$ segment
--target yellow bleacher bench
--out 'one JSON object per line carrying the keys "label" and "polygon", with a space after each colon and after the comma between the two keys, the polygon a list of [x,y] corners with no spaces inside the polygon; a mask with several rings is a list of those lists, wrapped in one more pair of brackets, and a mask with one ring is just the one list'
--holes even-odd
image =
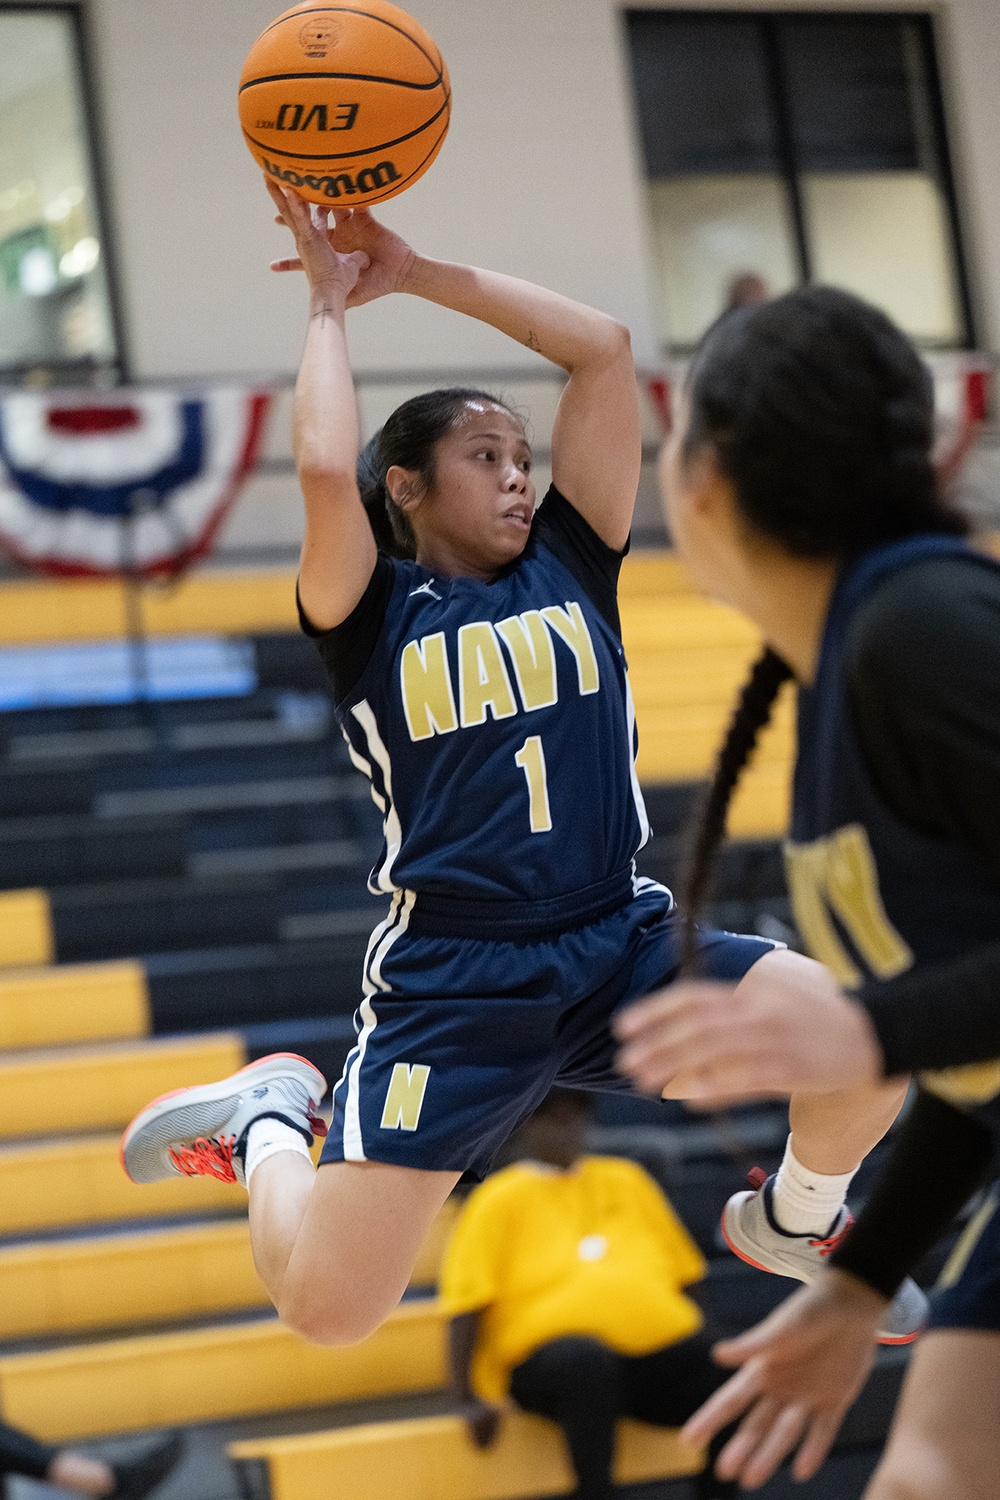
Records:
{"label": "yellow bleacher bench", "polygon": [[54,956],[54,938],[49,900],[46,891],[35,889],[0,892],[0,967],[42,965],[52,963]]}
{"label": "yellow bleacher bench", "polygon": [[[378,1500],[522,1500],[529,1496],[567,1494],[575,1488],[563,1443],[554,1425],[534,1416],[505,1412],[497,1444],[485,1452],[474,1447],[460,1418],[451,1416],[372,1424],[298,1436],[230,1443],[228,1453],[237,1462],[262,1462],[267,1466],[271,1500],[356,1500],[363,1495]],[[678,1432],[623,1420],[619,1428],[615,1468],[616,1482],[624,1485],[688,1476],[701,1469],[702,1454],[683,1442]]]}
{"label": "yellow bleacher bench", "polygon": [[[0,1248],[0,1339],[8,1340],[42,1334],[69,1333],[213,1315],[271,1305],[253,1265],[247,1222],[241,1218],[141,1232],[88,1235],[66,1240],[36,1242]],[[415,1288],[435,1286],[443,1249],[457,1213],[457,1204],[449,1200],[426,1236],[410,1281]]]}
{"label": "yellow bleacher bench", "polygon": [[247,1061],[243,1040],[237,1033],[213,1033],[195,1036],[0,1054],[0,1138],[124,1127],[152,1098],[183,1085],[207,1083],[237,1071]]}
{"label": "yellow bleacher bench", "polygon": [[445,1322],[434,1300],[428,1299],[404,1302],[373,1335],[361,1343],[340,1349],[311,1346],[271,1318],[245,1324],[122,1339],[0,1358],[0,1406],[5,1420],[48,1441],[61,1442],[118,1432],[223,1419],[443,1388],[446,1380]]}
{"label": "yellow bleacher bench", "polygon": [[150,1029],[149,999],[145,971],[139,963],[130,961],[55,966],[51,968],[26,968],[0,972],[0,1049],[48,1046],[57,1043],[147,1036]]}
{"label": "yellow bleacher bench", "polygon": [[0,1146],[0,1235],[161,1215],[208,1214],[227,1209],[239,1212],[247,1203],[244,1189],[209,1178],[178,1177],[139,1187],[126,1178],[118,1157],[119,1133],[109,1134]]}

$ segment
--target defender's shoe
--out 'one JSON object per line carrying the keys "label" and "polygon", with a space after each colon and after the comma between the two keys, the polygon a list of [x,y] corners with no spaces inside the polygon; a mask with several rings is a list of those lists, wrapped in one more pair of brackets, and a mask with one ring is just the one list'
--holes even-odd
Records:
{"label": "defender's shoe", "polygon": [[272,1116],[299,1130],[311,1147],[315,1136],[325,1136],[328,1128],[316,1111],[327,1087],[323,1076],[308,1060],[287,1052],[262,1057],[221,1082],[171,1091],[153,1100],[131,1123],[122,1137],[119,1155],[126,1174],[136,1183],[150,1183],[176,1175],[207,1175],[225,1182],[245,1184],[244,1163],[246,1132],[255,1120]]}
{"label": "defender's shoe", "polygon": [[[846,1206],[841,1208],[824,1235],[794,1234],[784,1230],[777,1224],[772,1205],[774,1176],[766,1177],[760,1168],[747,1175],[752,1189],[733,1195],[725,1205],[721,1220],[722,1233],[730,1249],[743,1260],[761,1270],[811,1283],[816,1279],[826,1259],[841,1242],[854,1221]],[[926,1296],[911,1279],[906,1278],[887,1310],[877,1339],[884,1344],[905,1344],[914,1340],[926,1324],[929,1308]]]}

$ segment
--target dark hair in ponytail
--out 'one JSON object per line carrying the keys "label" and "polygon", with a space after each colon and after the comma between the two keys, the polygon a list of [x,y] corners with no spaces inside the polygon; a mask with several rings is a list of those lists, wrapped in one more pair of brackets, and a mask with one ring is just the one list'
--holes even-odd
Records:
{"label": "dark hair in ponytail", "polygon": [[[689,423],[687,450],[710,444],[751,529],[799,557],[843,560],[882,543],[924,532],[966,535],[969,525],[941,494],[932,457],[934,406],[931,374],[908,339],[881,311],[849,293],[826,287],[805,287],[769,302],[726,313],[707,333],[693,361],[688,379]],[[688,960],[694,956],[694,920],[705,898],[714,854],[723,840],[729,801],[790,668],[768,649],[756,663],[738,701],[691,843],[686,894]]]}
{"label": "dark hair in ponytail", "polygon": [[416,539],[408,516],[393,500],[386,484],[387,470],[395,466],[418,472],[426,486],[434,482],[434,445],[456,425],[471,402],[484,402],[510,412],[506,403],[486,392],[473,388],[453,387],[423,394],[406,401],[391,414],[380,431],[373,436],[358,456],[357,482],[379,550],[389,555],[413,558],[416,554]]}

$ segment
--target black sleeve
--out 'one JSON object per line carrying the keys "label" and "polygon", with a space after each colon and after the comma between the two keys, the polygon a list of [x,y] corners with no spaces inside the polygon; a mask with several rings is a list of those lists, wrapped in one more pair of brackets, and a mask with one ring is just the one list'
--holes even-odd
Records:
{"label": "black sleeve", "polygon": [[0,1476],[8,1474],[20,1475],[43,1481],[53,1460],[60,1451],[58,1447],[40,1442],[21,1430],[0,1423]]}
{"label": "black sleeve", "polygon": [[[847,683],[850,704],[866,765],[878,792],[899,818],[928,835],[965,848],[981,862],[984,882],[1000,882],[1000,570],[972,554],[966,556],[929,559],[891,575],[857,611],[848,644]],[[882,1047],[887,1075],[1000,1058],[1000,944],[990,944],[946,964],[928,966],[889,981],[866,983],[858,997],[870,1014]]]}
{"label": "black sleeve", "polygon": [[829,1264],[852,1274],[891,1300],[903,1280],[942,1236],[970,1196],[987,1180],[993,1162],[994,1146],[992,1133],[984,1124],[922,1089],[901,1128],[886,1168],[843,1243],[830,1256]]}
{"label": "black sleeve", "polygon": [[628,551],[628,545],[620,552],[607,545],[585,519],[553,485],[549,488],[535,517],[534,540],[556,556],[570,572],[616,634],[621,634],[617,598],[618,580],[623,559]]}
{"label": "black sleeve", "polygon": [[304,633],[313,639],[322,658],[332,685],[334,701],[340,702],[354,689],[371,658],[384,622],[395,579],[395,571],[390,560],[380,554],[365,592],[352,612],[338,625],[327,631],[318,630],[309,620],[297,595],[297,602],[300,624]]}

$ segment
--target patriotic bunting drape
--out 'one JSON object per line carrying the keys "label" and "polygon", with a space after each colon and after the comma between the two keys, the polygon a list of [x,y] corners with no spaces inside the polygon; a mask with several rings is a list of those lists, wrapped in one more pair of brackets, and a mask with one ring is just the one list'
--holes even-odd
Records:
{"label": "patriotic bunting drape", "polygon": [[195,394],[133,389],[98,394],[17,392],[0,400],[0,546],[29,567],[57,574],[154,576],[175,573],[206,554],[258,456],[271,397],[263,390],[216,388]]}

